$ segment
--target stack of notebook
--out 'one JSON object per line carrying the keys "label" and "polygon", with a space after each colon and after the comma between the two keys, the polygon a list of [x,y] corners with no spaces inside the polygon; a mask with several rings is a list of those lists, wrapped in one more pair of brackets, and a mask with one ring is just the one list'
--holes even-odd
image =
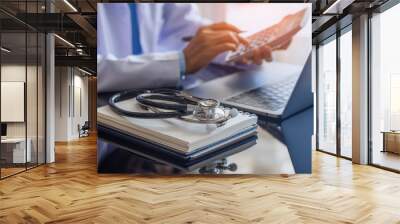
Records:
{"label": "stack of notebook", "polygon": [[[168,119],[142,119],[122,116],[116,113],[108,106],[98,107],[98,135],[104,140],[109,141],[141,156],[185,170],[191,170],[195,169],[244,150],[255,144],[256,144],[257,134],[256,130],[257,124],[257,118],[254,114],[241,113],[227,121],[225,125],[218,127],[212,124],[201,124],[189,122],[174,118]],[[118,102],[119,106],[127,110],[136,111],[144,111],[134,99]]]}

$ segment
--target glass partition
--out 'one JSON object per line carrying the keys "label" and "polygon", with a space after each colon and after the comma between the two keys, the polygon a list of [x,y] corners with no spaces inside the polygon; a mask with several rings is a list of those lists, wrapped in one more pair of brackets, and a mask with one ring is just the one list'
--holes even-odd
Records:
{"label": "glass partition", "polygon": [[318,111],[317,113],[318,137],[317,141],[319,150],[350,159],[352,156],[352,26],[350,25],[337,32],[338,35],[334,35],[323,41],[318,48],[317,66],[318,84],[317,83],[318,91],[317,102]]}
{"label": "glass partition", "polygon": [[1,175],[4,177],[26,170],[26,162],[30,162],[31,151],[29,149],[30,143],[27,143],[26,102],[26,93],[27,87],[26,82],[27,78],[26,53],[26,32],[3,33],[1,35],[1,44],[2,48],[1,57],[1,123],[3,128],[1,143]]}
{"label": "glass partition", "polygon": [[335,36],[332,40],[319,46],[318,51],[318,108],[318,149],[324,151],[331,153],[336,153],[336,40]]}
{"label": "glass partition", "polygon": [[[0,66],[1,96],[0,100],[1,104],[0,110],[1,130],[0,159],[0,178],[4,178],[11,175],[21,172],[45,162],[45,60],[46,56],[45,49],[45,35],[34,28],[13,17],[13,14],[7,14],[0,12],[0,43],[1,49]],[[5,6],[13,8],[17,16],[24,16],[26,12],[31,13],[37,13],[44,7],[39,7],[40,2],[43,6],[43,1],[1,1],[0,7]]]}

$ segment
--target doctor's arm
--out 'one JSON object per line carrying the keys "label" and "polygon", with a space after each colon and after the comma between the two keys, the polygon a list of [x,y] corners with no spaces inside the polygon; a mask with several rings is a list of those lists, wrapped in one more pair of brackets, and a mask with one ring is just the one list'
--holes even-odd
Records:
{"label": "doctor's arm", "polygon": [[175,51],[137,55],[132,55],[125,58],[117,58],[111,55],[105,56],[98,56],[98,88],[99,92],[119,91],[129,89],[167,87],[177,87],[181,79],[182,72],[188,75],[200,69],[208,64],[218,55],[224,52],[235,50],[241,44],[249,44],[246,40],[237,35],[240,31],[234,26],[224,23],[216,23],[199,29],[193,39],[183,51]]}
{"label": "doctor's arm", "polygon": [[98,55],[97,58],[98,82],[98,92],[106,92],[145,88],[174,87],[179,86],[181,67],[179,63],[180,53],[178,52],[168,52],[166,53],[159,53],[140,55],[133,55],[122,58],[118,58],[112,55]]}

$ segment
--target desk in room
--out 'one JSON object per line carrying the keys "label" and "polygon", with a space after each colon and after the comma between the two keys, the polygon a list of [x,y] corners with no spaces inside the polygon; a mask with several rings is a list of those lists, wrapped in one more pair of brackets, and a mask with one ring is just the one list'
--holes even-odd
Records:
{"label": "desk in room", "polygon": [[[19,164],[20,163],[30,162],[31,160],[31,140],[30,138],[24,139],[26,138],[8,138],[4,139],[1,139],[2,151],[1,156],[5,161],[5,163]],[[25,144],[26,141],[29,144]],[[27,147],[24,146],[27,145]],[[25,150],[26,147],[26,152]]]}
{"label": "desk in room", "polygon": [[380,133],[384,134],[383,135],[383,148],[382,152],[390,152],[398,154],[400,154],[400,131],[384,131]]}

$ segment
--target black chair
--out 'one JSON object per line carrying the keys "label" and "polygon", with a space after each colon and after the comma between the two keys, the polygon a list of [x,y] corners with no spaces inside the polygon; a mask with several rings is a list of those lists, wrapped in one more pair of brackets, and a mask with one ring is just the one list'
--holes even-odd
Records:
{"label": "black chair", "polygon": [[78,125],[79,138],[84,137],[90,136],[89,135],[90,125],[89,121],[85,121],[85,122],[82,126]]}

